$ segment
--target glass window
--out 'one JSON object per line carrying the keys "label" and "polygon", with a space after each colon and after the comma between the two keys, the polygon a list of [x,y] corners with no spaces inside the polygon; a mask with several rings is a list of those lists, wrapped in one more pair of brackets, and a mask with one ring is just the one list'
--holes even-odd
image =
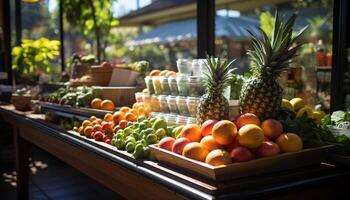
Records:
{"label": "glass window", "polygon": [[295,12],[298,13],[294,28],[297,31],[308,24],[309,26],[301,41],[305,43],[300,49],[294,63],[290,67],[282,73],[281,82],[285,88],[284,93],[284,98],[290,99],[296,97],[302,97],[308,105],[313,106],[320,105],[327,111],[330,106],[330,86],[332,55],[332,17],[333,5],[331,0],[315,1],[284,1],[280,0],[273,3],[266,1],[256,1],[256,3],[246,2],[229,1],[221,5],[219,0],[216,3],[217,14],[216,23],[216,49],[217,55],[226,56],[230,59],[238,58],[234,66],[238,68],[238,73],[244,75],[248,70],[250,65],[250,61],[246,53],[247,50],[252,48],[247,29],[255,33],[258,31],[256,26],[267,30],[272,28],[274,13],[277,9],[281,15],[287,16]]}

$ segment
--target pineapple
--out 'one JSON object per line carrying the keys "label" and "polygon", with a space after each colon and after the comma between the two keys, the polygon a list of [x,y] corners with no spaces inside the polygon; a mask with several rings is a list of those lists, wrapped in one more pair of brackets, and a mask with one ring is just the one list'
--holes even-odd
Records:
{"label": "pineapple", "polygon": [[260,28],[261,37],[255,36],[252,32],[248,31],[251,35],[251,40],[253,44],[253,50],[249,50],[247,54],[250,58],[252,63],[251,69],[252,77],[245,81],[241,91],[242,91],[239,99],[241,113],[254,113],[262,120],[269,118],[275,118],[279,111],[281,106],[283,91],[277,80],[283,70],[288,67],[292,60],[296,55],[296,53],[301,44],[295,45],[296,40],[300,37],[307,27],[302,28],[297,34],[293,34],[293,27],[296,17],[295,13],[283,23],[284,20],[280,18],[276,11],[274,26],[270,39],[264,31]]}
{"label": "pineapple", "polygon": [[227,99],[223,95],[223,90],[228,86],[229,86],[232,79],[233,72],[235,69],[230,67],[233,61],[227,64],[227,61],[223,62],[219,58],[217,59],[208,57],[206,60],[207,73],[205,75],[204,84],[206,88],[206,92],[200,99],[197,109],[197,119],[200,124],[209,119],[215,119],[217,120],[228,119],[229,115],[229,104]]}

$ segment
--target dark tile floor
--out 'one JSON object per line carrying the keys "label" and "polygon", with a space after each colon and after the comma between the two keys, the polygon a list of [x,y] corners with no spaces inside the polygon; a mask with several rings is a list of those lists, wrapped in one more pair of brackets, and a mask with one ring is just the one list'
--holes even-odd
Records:
{"label": "dark tile floor", "polygon": [[[107,200],[112,199],[122,199],[110,190],[109,190],[97,182],[45,152],[35,147],[32,152],[32,160],[30,166],[31,171],[30,184],[30,199],[37,200],[78,200],[82,199],[86,200],[101,199]],[[7,200],[16,199],[16,188],[15,184],[16,180],[15,175],[15,168],[13,146],[9,144],[4,144],[0,141],[0,172],[1,176],[0,185],[0,199]],[[0,135],[0,139],[4,139]]]}

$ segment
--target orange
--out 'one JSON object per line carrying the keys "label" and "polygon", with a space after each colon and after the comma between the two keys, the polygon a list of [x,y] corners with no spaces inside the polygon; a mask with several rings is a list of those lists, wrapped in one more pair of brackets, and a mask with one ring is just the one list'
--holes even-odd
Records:
{"label": "orange", "polygon": [[93,125],[97,124],[101,124],[102,122],[102,120],[101,119],[97,119],[92,122]]}
{"label": "orange", "polygon": [[175,76],[176,76],[176,72],[172,71],[168,71],[165,75],[166,77]]}
{"label": "orange", "polygon": [[136,109],[130,109],[129,113],[131,113],[137,116],[138,115],[138,111],[139,107],[136,111]]}
{"label": "orange", "polygon": [[126,114],[127,113],[131,110],[131,108],[124,106],[120,108],[120,112],[122,112]]}
{"label": "orange", "polygon": [[93,122],[94,121],[98,118],[95,116],[91,116],[89,119],[89,121]]}
{"label": "orange", "polygon": [[197,142],[191,142],[184,147],[183,152],[183,156],[196,160],[204,162],[208,153],[208,150],[201,144]]}
{"label": "orange", "polygon": [[159,76],[161,72],[159,71],[161,70],[152,70],[149,75],[152,76]]}
{"label": "orange", "polygon": [[220,149],[216,149],[210,152],[209,152],[205,160],[206,163],[214,166],[227,165],[232,163],[231,157],[230,156],[228,152],[224,150]]}
{"label": "orange", "polygon": [[233,142],[237,134],[237,129],[236,125],[232,122],[228,120],[223,120],[218,122],[213,126],[212,131],[212,133],[213,137],[216,142],[217,143],[221,145],[227,145]]}
{"label": "orange", "polygon": [[125,119],[130,122],[133,122],[137,120],[136,114],[135,116],[134,114],[129,112],[129,114],[128,112],[125,116]]}
{"label": "orange", "polygon": [[215,142],[215,141],[212,135],[208,135],[204,137],[203,137],[200,142],[209,152],[215,149],[221,149],[222,147],[222,146]]}
{"label": "orange", "polygon": [[93,125],[92,122],[88,120],[84,120],[82,124],[82,125],[84,128],[88,126],[92,126]]}
{"label": "orange", "polygon": [[160,72],[159,76],[164,76],[170,71],[168,70],[164,70]]}
{"label": "orange", "polygon": [[260,120],[255,114],[251,113],[245,113],[241,115],[236,119],[235,124],[237,125],[238,129],[239,129],[245,125],[250,124],[254,124],[258,126],[260,126]]}
{"label": "orange", "polygon": [[100,109],[101,107],[102,99],[98,98],[95,98],[91,101],[90,106],[90,107],[96,109]]}
{"label": "orange", "polygon": [[188,124],[184,126],[180,133],[181,137],[184,137],[188,139],[192,142],[198,142],[200,141],[202,137],[201,133],[201,129],[200,129],[199,125],[195,124]]}
{"label": "orange", "polygon": [[104,121],[108,122],[112,122],[113,120],[113,115],[111,113],[107,113],[106,115],[105,113],[104,120]]}
{"label": "orange", "polygon": [[281,135],[276,139],[277,146],[278,145],[280,148],[281,152],[294,152],[302,150],[303,146],[303,143],[300,137],[297,135],[293,133],[285,133]]}
{"label": "orange", "polygon": [[78,133],[81,135],[84,135],[84,127],[82,126],[81,125],[78,129]]}
{"label": "orange", "polygon": [[113,116],[113,121],[115,124],[119,124],[120,121],[124,119],[125,119],[124,114],[123,112],[118,111],[114,113]]}
{"label": "orange", "polygon": [[110,100],[103,100],[101,103],[101,109],[104,110],[113,111],[115,108],[114,103]]}
{"label": "orange", "polygon": [[241,145],[248,148],[253,148],[253,149],[258,147],[262,144],[264,140],[264,136],[263,131],[259,126],[252,124],[247,124],[239,129],[237,139],[240,145]]}
{"label": "orange", "polygon": [[93,127],[92,126],[88,126],[84,128],[84,135],[87,137],[91,137],[91,135],[93,131]]}
{"label": "orange", "polygon": [[102,130],[102,126],[98,124],[95,124],[93,127],[93,131],[96,132],[97,131],[101,131]]}

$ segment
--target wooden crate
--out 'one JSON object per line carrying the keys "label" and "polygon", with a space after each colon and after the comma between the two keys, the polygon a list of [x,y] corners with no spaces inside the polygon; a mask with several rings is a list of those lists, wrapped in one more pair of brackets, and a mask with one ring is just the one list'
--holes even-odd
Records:
{"label": "wooden crate", "polygon": [[178,167],[190,172],[206,178],[219,181],[228,180],[257,175],[298,168],[320,163],[325,159],[334,146],[330,145],[316,148],[305,149],[299,152],[287,153],[281,154],[277,156],[258,159],[247,162],[235,163],[224,166],[212,166],[208,164],[188,158],[160,148],[155,145],[151,145],[150,149],[158,161]]}
{"label": "wooden crate", "polygon": [[108,86],[113,71],[113,67],[106,68],[98,66],[91,66],[90,72],[89,76],[90,75],[92,79],[92,85],[99,86]]}
{"label": "wooden crate", "polygon": [[101,98],[103,99],[107,99],[112,100],[116,107],[128,106],[130,107],[136,102],[135,97],[135,93],[138,92],[142,91],[142,88],[136,87],[96,87],[102,89],[102,93]]}

